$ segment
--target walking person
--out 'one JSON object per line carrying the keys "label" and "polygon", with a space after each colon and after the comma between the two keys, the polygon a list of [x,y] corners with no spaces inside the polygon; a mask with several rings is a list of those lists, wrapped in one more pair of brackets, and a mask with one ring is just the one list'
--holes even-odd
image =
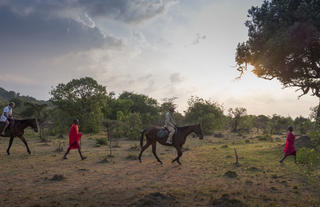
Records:
{"label": "walking person", "polygon": [[69,146],[66,153],[65,154],[63,158],[66,159],[67,159],[67,156],[70,151],[70,150],[74,149],[78,149],[78,151],[82,160],[86,159],[87,158],[83,156],[81,152],[80,140],[81,140],[82,133],[80,132],[79,131],[79,126],[78,128],[79,122],[76,118],[74,121],[73,119],[73,123],[70,129],[69,134]]}
{"label": "walking person", "polygon": [[294,145],[295,137],[293,133],[292,134],[293,130],[293,128],[294,127],[290,126],[289,125],[287,133],[287,137],[285,146],[284,151],[284,156],[280,161],[281,164],[288,156],[292,155],[294,156],[295,162],[296,164],[296,151]]}

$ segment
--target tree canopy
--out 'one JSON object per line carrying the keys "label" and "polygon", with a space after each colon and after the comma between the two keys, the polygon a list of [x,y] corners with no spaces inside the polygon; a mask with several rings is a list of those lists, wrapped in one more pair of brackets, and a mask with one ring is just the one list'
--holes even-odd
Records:
{"label": "tree canopy", "polygon": [[249,19],[245,24],[248,28],[248,35],[249,39],[245,42],[238,44],[236,51],[236,61],[241,75],[246,71],[248,64],[253,66],[252,72],[260,78],[269,79],[277,79],[286,87],[297,87],[302,91],[302,95],[309,93],[320,98],[320,13],[320,0],[272,0],[268,1],[264,1],[260,7],[252,7],[248,12]]}
{"label": "tree canopy", "polygon": [[103,117],[102,111],[106,102],[107,95],[106,88],[103,86],[98,84],[97,81],[89,77],[85,77],[78,79],[74,79],[66,84],[61,83],[56,86],[51,92],[51,97],[50,101],[60,109],[64,111],[64,117],[61,119],[69,119],[70,124],[72,119],[80,119],[80,123],[85,131],[91,132],[95,132],[99,130],[100,123]]}

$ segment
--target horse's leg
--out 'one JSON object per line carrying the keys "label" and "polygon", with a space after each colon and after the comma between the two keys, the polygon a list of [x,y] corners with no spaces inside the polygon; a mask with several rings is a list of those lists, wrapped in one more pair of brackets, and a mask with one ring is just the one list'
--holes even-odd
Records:
{"label": "horse's leg", "polygon": [[158,157],[156,153],[156,142],[155,140],[152,144],[152,151],[154,155],[158,162],[160,162],[161,166],[162,164],[162,162]]}
{"label": "horse's leg", "polygon": [[179,160],[179,159],[182,155],[182,152],[181,147],[177,146],[176,147],[176,148],[178,156],[173,160],[172,159],[172,163],[176,161],[177,161],[180,166],[181,164]]}
{"label": "horse's leg", "polygon": [[20,139],[25,145],[28,153],[31,154],[31,152],[25,139],[23,136],[19,136]]}
{"label": "horse's leg", "polygon": [[139,155],[139,159],[140,163],[142,162],[141,159],[142,154],[151,144],[152,143],[147,140],[147,142],[142,148]]}
{"label": "horse's leg", "polygon": [[10,155],[10,151],[9,153],[12,143],[13,143],[14,136],[10,136],[9,144],[7,150],[7,154]]}

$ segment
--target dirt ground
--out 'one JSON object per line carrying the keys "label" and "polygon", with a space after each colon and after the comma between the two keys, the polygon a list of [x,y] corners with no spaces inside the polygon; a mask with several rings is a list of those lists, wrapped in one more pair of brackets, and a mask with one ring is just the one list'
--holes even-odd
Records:
{"label": "dirt ground", "polygon": [[[28,155],[24,146],[20,140],[15,139],[9,156],[5,153],[8,142],[7,138],[0,139],[0,207],[26,206],[30,207],[61,206],[69,207],[84,206],[94,207],[107,206],[166,206],[222,206],[226,207],[241,206],[257,207],[261,206],[295,206],[304,207],[320,206],[320,199],[319,182],[306,177],[301,166],[295,165],[292,158],[288,158],[283,165],[277,161],[281,158],[283,139],[272,142],[260,141],[250,137],[243,138],[232,135],[228,135],[223,138],[205,137],[204,141],[197,138],[189,137],[184,148],[184,153],[181,159],[182,167],[170,161],[177,156],[174,148],[158,146],[158,155],[163,162],[162,166],[156,161],[151,152],[151,147],[145,151],[142,158],[143,162],[139,163],[136,159],[139,152],[139,142],[122,139],[114,145],[114,157],[106,159],[107,146],[97,146],[96,139],[100,135],[84,135],[82,142],[83,152],[88,158],[82,162],[76,150],[71,151],[66,161],[62,159],[66,144],[63,152],[57,152],[58,145],[63,141],[67,144],[67,139],[53,139],[49,142],[43,143],[37,137],[27,137],[32,154]],[[234,147],[238,152],[240,166],[235,166]]]}

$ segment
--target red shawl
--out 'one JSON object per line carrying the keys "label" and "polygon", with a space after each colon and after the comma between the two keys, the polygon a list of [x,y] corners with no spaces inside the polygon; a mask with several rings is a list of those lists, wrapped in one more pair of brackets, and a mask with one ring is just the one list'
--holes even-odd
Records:
{"label": "red shawl", "polygon": [[75,124],[74,123],[70,129],[69,136],[69,145],[70,149],[79,149],[80,147],[80,140],[82,135],[83,134],[79,133],[79,130],[78,125]]}
{"label": "red shawl", "polygon": [[295,136],[290,132],[287,133],[287,138],[284,150],[285,155],[296,155],[296,151],[294,146]]}

